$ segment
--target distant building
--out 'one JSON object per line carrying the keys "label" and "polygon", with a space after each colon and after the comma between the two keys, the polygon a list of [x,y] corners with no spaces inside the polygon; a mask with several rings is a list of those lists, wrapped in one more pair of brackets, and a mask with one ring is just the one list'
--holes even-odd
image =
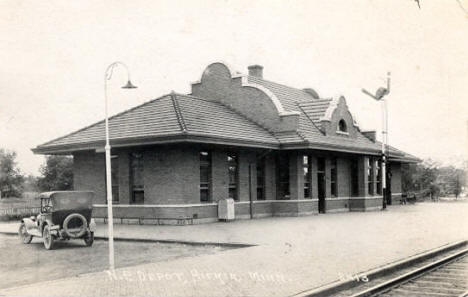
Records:
{"label": "distant building", "polygon": [[[381,144],[375,141],[375,132],[361,132],[349,110],[344,97],[322,98],[312,89],[297,89],[263,79],[262,66],[256,65],[250,66],[248,76],[234,72],[226,65],[219,62],[208,65],[198,82],[192,83],[192,94],[168,94],[118,114],[109,119],[112,151],[112,182],[114,197],[114,216],[124,222],[162,223],[177,219],[198,223],[217,220],[217,201],[229,197],[235,199],[235,217],[242,218],[273,216],[292,216],[341,211],[362,211],[378,209],[382,206]],[[93,190],[96,194],[95,217],[106,217],[106,194],[104,146],[104,120],[85,128],[38,146],[32,150],[39,154],[65,154],[74,156],[74,189],[79,190]],[[417,158],[394,148],[390,148],[391,196],[387,203],[393,203],[401,197],[401,163],[418,162]]]}

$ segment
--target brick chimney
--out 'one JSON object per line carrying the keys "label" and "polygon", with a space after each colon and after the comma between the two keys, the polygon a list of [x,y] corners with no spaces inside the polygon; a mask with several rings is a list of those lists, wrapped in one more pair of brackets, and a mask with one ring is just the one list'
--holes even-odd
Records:
{"label": "brick chimney", "polygon": [[373,131],[362,131],[361,133],[366,137],[372,141],[375,142],[376,140],[376,132],[375,130]]}
{"label": "brick chimney", "polygon": [[255,76],[253,77],[263,78],[263,66],[259,65],[250,65],[252,66],[248,66],[249,76]]}

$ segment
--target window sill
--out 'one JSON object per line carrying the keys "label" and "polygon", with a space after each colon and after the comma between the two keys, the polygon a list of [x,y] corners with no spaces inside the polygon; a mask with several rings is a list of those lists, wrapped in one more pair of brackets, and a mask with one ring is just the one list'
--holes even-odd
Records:
{"label": "window sill", "polygon": [[336,134],[347,136],[349,136],[349,133],[347,132],[345,132],[338,130],[337,129]]}

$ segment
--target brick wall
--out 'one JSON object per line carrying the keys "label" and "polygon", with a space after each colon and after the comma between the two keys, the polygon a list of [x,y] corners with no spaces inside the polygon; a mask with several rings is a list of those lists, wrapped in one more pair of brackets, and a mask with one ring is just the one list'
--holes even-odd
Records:
{"label": "brick wall", "polygon": [[288,152],[289,158],[289,175],[290,197],[291,200],[300,200],[304,199],[304,189],[303,166],[303,154],[296,152]]}
{"label": "brick wall", "polygon": [[192,85],[192,95],[218,101],[236,110],[249,118],[273,131],[293,131],[298,129],[299,114],[294,115],[280,116],[279,112],[269,95],[260,89],[252,86],[242,86],[242,78],[232,78],[229,69],[223,64],[219,63],[215,63],[208,66],[201,77],[200,83],[196,83]]}
{"label": "brick wall", "polygon": [[401,199],[402,187],[401,182],[401,163],[390,163],[391,173],[392,173],[391,184],[392,200],[392,204],[399,204]]}
{"label": "brick wall", "polygon": [[[347,106],[346,101],[344,97],[340,97],[337,105],[329,121],[322,121],[321,124],[322,129],[327,135],[331,135],[346,138],[356,138],[358,132],[356,128],[353,123],[353,118]],[[337,133],[338,128],[338,124],[340,120],[344,120],[346,124],[347,130],[347,135],[339,133]]]}
{"label": "brick wall", "polygon": [[312,198],[314,199],[318,198],[318,194],[317,179],[318,181],[317,174],[317,157],[313,155],[311,157],[311,162],[312,168],[311,172],[312,182],[311,188],[312,186]]}
{"label": "brick wall", "polygon": [[226,153],[222,151],[213,150],[212,153],[212,201],[218,201],[222,199],[228,198],[228,166],[226,157]]}
{"label": "brick wall", "polygon": [[268,201],[269,202],[258,202],[254,203],[254,217],[258,217],[271,216],[273,215],[273,207],[272,203]]}
{"label": "brick wall", "polygon": [[145,150],[143,154],[144,164],[144,170],[145,204],[171,204],[200,203],[199,192],[199,154],[196,150],[186,147],[162,147],[160,148],[154,148]]}
{"label": "brick wall", "polygon": [[129,204],[131,199],[130,182],[130,168],[129,164],[130,164],[129,152],[125,151],[118,152],[119,172],[119,203],[124,204]]}
{"label": "brick wall", "polygon": [[[148,218],[160,216],[165,217],[196,217],[201,219],[217,217],[217,207],[211,204],[201,205],[199,194],[199,151],[208,149],[199,146],[178,145],[180,146],[155,146],[142,148],[144,164],[145,205],[161,205],[161,207],[146,207],[136,206],[115,208],[115,217],[143,217]],[[305,201],[303,195],[303,179],[302,156],[308,152],[283,151],[289,160],[291,202],[276,202],[276,152],[272,151],[265,155],[265,187],[266,199],[271,201],[254,203],[254,216],[305,214],[317,213],[317,154],[310,152],[312,167],[312,197],[311,201]],[[256,202],[256,158],[261,152],[253,150],[217,147],[211,146],[209,150],[212,157],[212,202],[228,197],[228,177],[227,154],[230,150],[238,153],[239,184],[238,189],[240,203],[236,203],[236,213],[241,217],[250,217],[249,188],[249,164],[252,164],[251,178],[252,190],[252,200]],[[381,206],[381,199],[370,197],[367,192],[367,156],[359,157],[358,172],[360,184],[360,196],[372,199],[350,199],[351,156],[337,155],[337,172],[338,198],[331,197],[330,170],[333,154],[319,154],[326,157],[326,211],[364,210]],[[104,153],[84,152],[74,154],[74,182],[76,190],[93,190],[96,194],[95,204],[105,204],[105,166]],[[119,188],[120,204],[127,204],[130,199],[130,162],[129,158],[130,148],[112,151],[119,156]],[[401,175],[400,164],[392,164],[393,175],[392,188],[393,193],[401,192]],[[193,206],[181,207],[163,206],[172,204],[181,205],[191,204]],[[104,210],[98,208],[97,215],[105,216]]]}
{"label": "brick wall", "polygon": [[391,184],[391,189],[392,193],[400,193],[402,192],[401,179],[401,163],[390,163],[391,171],[392,175]]}
{"label": "brick wall", "polygon": [[349,209],[349,198],[328,198],[326,201],[326,212],[344,211]]}
{"label": "brick wall", "polygon": [[82,152],[73,154],[74,160],[73,164],[74,178],[74,190],[90,191],[94,191],[95,195],[94,204],[102,204],[106,203],[106,193],[105,170],[105,157],[104,153],[97,154],[93,152]]}
{"label": "brick wall", "polygon": [[351,182],[350,178],[351,176],[351,160],[348,158],[337,158],[337,173],[338,197],[350,197],[351,193],[350,194],[351,186],[350,187]]}
{"label": "brick wall", "polygon": [[[256,154],[251,151],[240,150],[239,152],[239,190],[239,201],[250,201],[249,184],[249,177],[251,177],[252,182],[251,186],[255,191],[252,191],[252,200],[256,200],[256,158]],[[249,174],[249,165],[253,166]]]}
{"label": "brick wall", "polygon": [[358,177],[359,191],[359,195],[360,197],[364,197],[369,196],[368,187],[368,179],[367,170],[369,166],[368,165],[368,161],[369,157],[365,156],[362,156],[358,157]]}
{"label": "brick wall", "polygon": [[265,157],[265,199],[268,200],[275,200],[276,198],[276,166],[275,157],[274,153],[269,152]]}
{"label": "brick wall", "polygon": [[351,211],[360,211],[373,210],[380,209],[382,206],[382,200],[381,196],[378,196],[374,197],[368,197],[364,198],[358,197],[354,197],[349,200],[350,210]]}

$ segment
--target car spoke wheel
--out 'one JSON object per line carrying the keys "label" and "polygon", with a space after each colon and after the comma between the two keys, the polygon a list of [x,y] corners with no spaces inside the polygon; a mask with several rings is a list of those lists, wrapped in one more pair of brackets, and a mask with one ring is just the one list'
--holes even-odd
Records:
{"label": "car spoke wheel", "polygon": [[53,249],[54,245],[54,239],[52,234],[51,234],[49,225],[47,225],[44,227],[43,234],[44,245],[47,250],[49,250]]}
{"label": "car spoke wheel", "polygon": [[88,232],[87,236],[84,239],[85,244],[89,247],[92,246],[92,245],[94,241],[94,232]]}
{"label": "car spoke wheel", "polygon": [[32,241],[32,237],[34,236],[28,234],[26,227],[24,223],[21,223],[20,228],[19,226],[19,231],[18,231],[20,239],[24,244],[28,244]]}

